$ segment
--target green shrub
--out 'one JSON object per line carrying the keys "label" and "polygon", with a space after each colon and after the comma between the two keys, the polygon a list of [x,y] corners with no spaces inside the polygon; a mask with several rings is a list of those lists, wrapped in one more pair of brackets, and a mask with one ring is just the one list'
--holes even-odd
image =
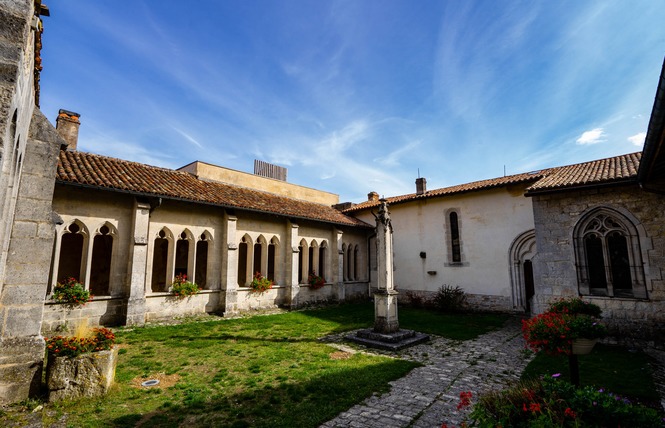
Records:
{"label": "green shrub", "polygon": [[569,298],[567,299],[561,299],[550,303],[548,311],[551,312],[562,313],[572,315],[588,315],[594,317],[600,317],[602,310],[598,305],[592,303],[586,302],[579,298]]}
{"label": "green shrub", "polygon": [[433,303],[435,308],[443,312],[460,312],[464,311],[466,304],[466,295],[463,289],[458,286],[442,285],[433,298]]}

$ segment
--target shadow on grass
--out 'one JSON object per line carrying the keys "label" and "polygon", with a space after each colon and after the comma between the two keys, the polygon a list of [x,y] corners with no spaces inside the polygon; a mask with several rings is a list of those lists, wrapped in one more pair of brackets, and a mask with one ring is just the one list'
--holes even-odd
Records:
{"label": "shadow on grass", "polygon": [[183,382],[165,390],[150,389],[136,390],[135,399],[150,396],[159,396],[161,404],[147,413],[130,413],[103,421],[102,426],[126,427],[131,426],[149,426],[172,427],[185,426],[246,427],[316,427],[378,391],[387,391],[389,381],[403,376],[418,365],[400,360],[386,360],[361,368],[339,367],[330,372],[299,382],[284,382],[277,385],[227,395],[224,390],[211,396],[213,389],[193,385]]}
{"label": "shadow on grass", "polygon": [[[433,334],[454,340],[472,340],[485,333],[502,327],[510,316],[504,314],[488,313],[459,313],[451,314],[429,309],[415,308],[405,306],[399,308],[399,322],[401,328],[413,330],[424,333]],[[339,322],[340,326],[333,334],[355,329],[371,327],[374,322],[374,307],[372,302],[362,302],[329,307],[302,312],[306,315],[330,322]]]}
{"label": "shadow on grass", "polygon": [[[629,350],[621,347],[597,344],[591,354],[578,356],[580,379],[580,385],[584,386],[589,385],[646,402],[658,401],[660,399],[652,378],[653,374],[649,363],[650,357],[642,352]],[[560,373],[561,378],[570,381],[568,358],[564,356],[552,356],[544,354],[538,354],[528,365],[522,375],[523,380]]]}

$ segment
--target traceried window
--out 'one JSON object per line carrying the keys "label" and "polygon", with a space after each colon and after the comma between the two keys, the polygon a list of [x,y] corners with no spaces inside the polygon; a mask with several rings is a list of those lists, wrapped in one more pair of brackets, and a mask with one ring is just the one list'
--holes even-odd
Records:
{"label": "traceried window", "polygon": [[646,298],[646,292],[638,232],[632,222],[617,212],[607,209],[596,209],[582,219],[575,228],[575,246],[578,269],[579,290],[581,294],[617,297],[625,297]]}

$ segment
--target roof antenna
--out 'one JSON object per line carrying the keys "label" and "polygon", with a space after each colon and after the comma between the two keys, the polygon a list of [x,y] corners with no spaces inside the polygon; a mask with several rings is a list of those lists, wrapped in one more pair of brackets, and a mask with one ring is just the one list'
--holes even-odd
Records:
{"label": "roof antenna", "polygon": [[504,170],[503,172],[503,176],[506,177],[506,166],[504,163],[503,170]]}
{"label": "roof antenna", "polygon": [[420,175],[419,168],[417,169],[418,173],[418,178],[420,178]]}

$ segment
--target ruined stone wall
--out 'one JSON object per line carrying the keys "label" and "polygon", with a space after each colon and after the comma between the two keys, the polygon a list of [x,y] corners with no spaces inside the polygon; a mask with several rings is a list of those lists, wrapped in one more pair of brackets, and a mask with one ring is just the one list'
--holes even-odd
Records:
{"label": "ruined stone wall", "polygon": [[0,403],[10,403],[22,400],[37,393],[43,363],[44,343],[40,331],[54,232],[54,219],[51,206],[58,149],[63,142],[53,127],[36,107],[35,79],[41,67],[36,59],[35,49],[39,46],[41,23],[35,13],[33,0],[18,0],[0,3],[0,116],[1,156],[0,169],[0,249],[2,253],[0,257]]}
{"label": "ruined stone wall", "polygon": [[533,203],[536,237],[538,253],[534,260],[534,271],[536,292],[534,309],[536,313],[543,312],[552,299],[579,295],[573,235],[574,227],[587,211],[599,207],[607,207],[622,213],[636,223],[635,227],[640,231],[639,242],[643,262],[647,299],[594,296],[584,296],[584,299],[599,305],[613,332],[619,336],[629,335],[649,340],[658,337],[665,337],[663,324],[665,320],[665,196],[642,191],[636,185],[618,187],[573,191],[534,196]]}

